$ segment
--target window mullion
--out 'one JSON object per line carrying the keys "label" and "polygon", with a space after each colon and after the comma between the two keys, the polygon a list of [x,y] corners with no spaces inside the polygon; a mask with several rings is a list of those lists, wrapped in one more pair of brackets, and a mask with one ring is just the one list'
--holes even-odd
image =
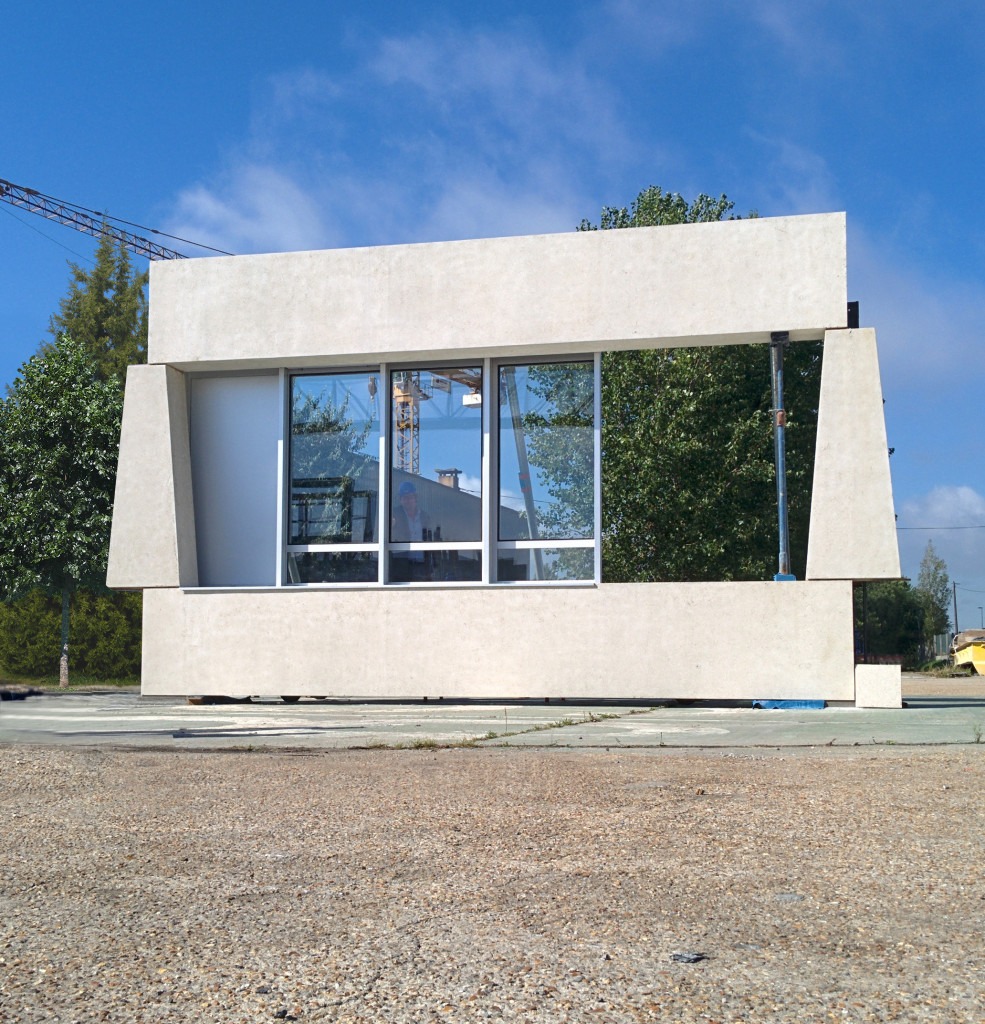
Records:
{"label": "window mullion", "polygon": [[602,389],[601,372],[602,356],[600,352],[595,352],[594,357],[594,441],[593,477],[594,499],[594,545],[595,549],[594,566],[594,577],[596,585],[601,583],[601,545],[602,525],[601,462],[602,450],[601,446],[602,424]]}
{"label": "window mullion", "polygon": [[390,366],[383,362],[380,366],[379,390],[380,398],[379,476],[378,569],[378,582],[381,586],[387,583],[389,575],[389,558],[387,546],[390,532],[390,461],[392,457],[390,450],[392,406],[391,397]]}
{"label": "window mullion", "polygon": [[289,506],[290,473],[289,468],[290,409],[289,390],[291,385],[290,378],[282,367],[279,371],[279,399],[280,403],[279,432],[277,447],[278,503],[276,517],[276,525],[278,541],[276,549],[275,587],[285,586],[285,546],[288,539],[287,533],[289,516],[285,514]]}
{"label": "window mullion", "polygon": [[494,482],[497,438],[497,423],[498,403],[493,401],[493,395],[499,393],[493,391],[494,374],[498,372],[489,357],[483,363],[482,408],[483,442],[481,491],[482,489],[482,581],[487,584],[495,581],[496,523],[496,503],[498,499],[498,488]]}

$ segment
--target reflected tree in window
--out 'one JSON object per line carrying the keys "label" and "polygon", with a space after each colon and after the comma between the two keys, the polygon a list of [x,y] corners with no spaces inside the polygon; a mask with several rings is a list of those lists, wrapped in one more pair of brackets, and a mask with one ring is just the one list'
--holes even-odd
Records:
{"label": "reflected tree in window", "polygon": [[[594,398],[594,365],[586,362],[501,366],[500,469],[500,514],[499,535],[501,540],[568,541],[591,541],[594,537]],[[591,579],[594,574],[594,557],[591,550],[569,548],[553,550],[539,547],[499,558],[499,578],[554,580]],[[515,486],[519,487],[520,501],[510,497]],[[508,507],[515,509],[512,516],[503,514]]]}
{"label": "reflected tree in window", "polygon": [[514,466],[524,500],[522,535],[503,539],[591,539],[594,534],[594,373],[592,364],[582,362],[502,367],[505,400],[503,416],[503,435],[503,487],[508,485],[506,465]]}

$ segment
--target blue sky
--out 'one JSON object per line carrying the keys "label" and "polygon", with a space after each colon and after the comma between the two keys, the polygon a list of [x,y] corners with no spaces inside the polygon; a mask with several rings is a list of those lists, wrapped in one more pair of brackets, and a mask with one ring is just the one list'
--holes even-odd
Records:
{"label": "blue sky", "polygon": [[[625,205],[649,183],[686,195],[727,193],[739,210],[771,215],[847,210],[851,298],[860,300],[862,324],[878,329],[897,511],[900,530],[904,572],[914,577],[929,537],[959,584],[959,624],[977,626],[985,598],[985,500],[982,385],[985,366],[985,192],[981,185],[985,138],[985,7],[976,0],[937,3],[739,0],[484,3],[339,4],[298,0],[282,10],[249,0],[228,4],[82,5],[41,0],[32,9],[33,30],[12,28],[0,43],[0,82],[6,101],[0,144],[0,178],[237,253],[564,231],[608,205]],[[0,205],[0,383],[8,383],[41,340],[68,282],[67,259],[88,260],[95,244],[82,235]]]}

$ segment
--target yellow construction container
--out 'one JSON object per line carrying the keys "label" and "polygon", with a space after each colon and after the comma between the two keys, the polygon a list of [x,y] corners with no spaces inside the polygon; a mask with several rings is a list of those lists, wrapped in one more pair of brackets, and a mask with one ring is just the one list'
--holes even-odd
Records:
{"label": "yellow construction container", "polygon": [[955,666],[969,665],[980,675],[985,676],[985,630],[967,630],[956,634],[951,646],[952,657]]}

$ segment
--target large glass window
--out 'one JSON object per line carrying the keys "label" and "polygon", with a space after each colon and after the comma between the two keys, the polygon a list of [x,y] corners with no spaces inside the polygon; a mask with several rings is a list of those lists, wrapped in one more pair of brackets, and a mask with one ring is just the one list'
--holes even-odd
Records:
{"label": "large glass window", "polygon": [[595,501],[595,365],[588,361],[501,365],[499,370],[498,577],[499,581],[592,579],[594,575]]}
{"label": "large glass window", "polygon": [[379,447],[378,374],[366,372],[293,376],[290,403],[291,432],[290,436],[289,507],[287,567],[290,582],[364,582],[377,580],[379,525]]}
{"label": "large glass window", "polygon": [[482,368],[478,366],[394,370],[390,373],[391,398],[389,582],[444,582],[460,580],[482,580],[482,455],[483,449]]}
{"label": "large glass window", "polygon": [[597,360],[498,363],[487,359],[484,364],[380,367],[375,370],[294,374],[289,380],[289,445],[285,476],[283,582],[290,584],[422,584],[550,582],[590,582],[597,577]]}

